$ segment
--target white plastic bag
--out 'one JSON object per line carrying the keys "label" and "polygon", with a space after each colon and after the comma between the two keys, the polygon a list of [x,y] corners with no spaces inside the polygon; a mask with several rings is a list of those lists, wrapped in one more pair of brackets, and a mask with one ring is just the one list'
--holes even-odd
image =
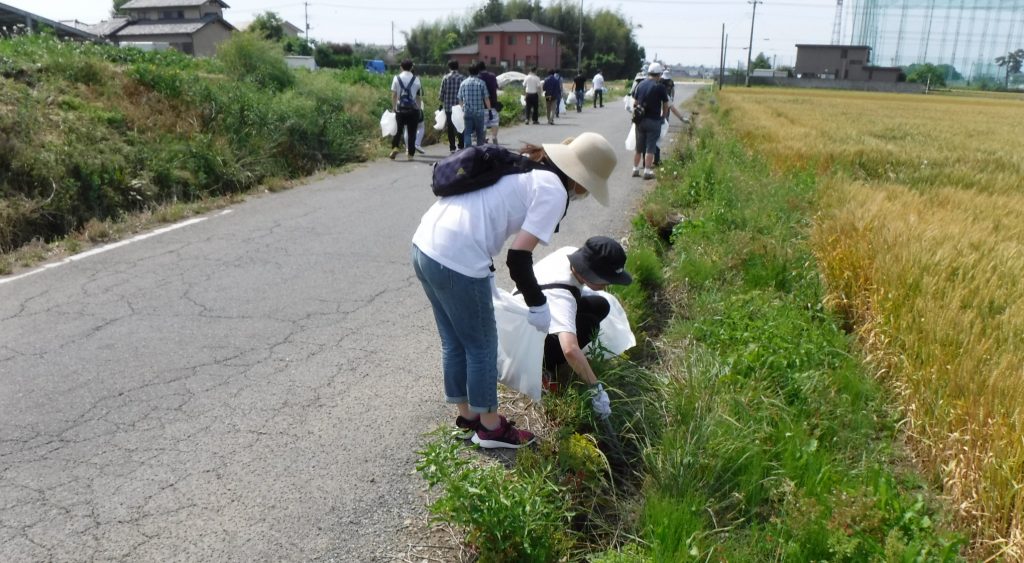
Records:
{"label": "white plastic bag", "polygon": [[520,103],[522,107],[525,107],[526,105],[526,100],[525,95],[521,95],[520,98]]}
{"label": "white plastic bag", "polygon": [[567,98],[565,102],[567,106],[574,106],[576,103],[576,97],[575,93],[570,93]]}
{"label": "white plastic bag", "polygon": [[397,121],[395,113],[389,110],[385,110],[382,115],[380,122],[382,137],[394,136],[397,132]]}
{"label": "white plastic bag", "polygon": [[595,91],[593,87],[591,88],[585,92],[584,96],[584,100],[593,100]]}
{"label": "white plastic bag", "polygon": [[446,115],[443,109],[440,109],[435,112],[434,116],[435,118],[434,129],[438,131],[444,130],[446,123]]}
{"label": "white plastic bag", "polygon": [[667,140],[669,128],[668,119],[665,119],[662,124],[660,132],[656,145],[659,148],[663,146],[663,142]]}
{"label": "white plastic bag", "polygon": [[415,141],[415,146],[417,149],[421,149],[423,139],[425,132],[425,125],[423,121],[418,124]]}
{"label": "white plastic bag", "polygon": [[632,113],[633,101],[632,97],[628,96],[624,96],[623,99],[624,107],[626,111]]}
{"label": "white plastic bag", "polygon": [[559,108],[559,114],[562,114],[566,113],[566,107],[565,100],[561,98]]}
{"label": "white plastic bag", "polygon": [[636,145],[636,126],[631,123],[628,134],[625,140],[625,149],[628,151],[635,151]]}
{"label": "white plastic bag", "polygon": [[[603,350],[605,359],[618,356],[637,344],[630,327],[627,315],[620,303],[615,296],[604,291],[593,291],[585,287],[582,292],[584,295],[593,294],[603,297],[609,302],[610,309],[609,315],[600,323],[597,340]],[[585,347],[583,351],[587,351],[596,344],[592,342]]]}
{"label": "white plastic bag", "polygon": [[538,331],[528,322],[528,308],[522,301],[503,289],[497,288],[493,301],[498,337],[498,347],[497,362],[500,383],[519,392],[535,401],[540,401],[542,385],[541,377],[545,334]]}
{"label": "white plastic bag", "polygon": [[452,106],[452,117],[451,115],[452,122],[455,128],[459,133],[463,132],[465,125],[463,108],[459,105]]}
{"label": "white plastic bag", "polygon": [[490,128],[499,126],[500,122],[500,112],[492,108],[485,110],[485,128]]}

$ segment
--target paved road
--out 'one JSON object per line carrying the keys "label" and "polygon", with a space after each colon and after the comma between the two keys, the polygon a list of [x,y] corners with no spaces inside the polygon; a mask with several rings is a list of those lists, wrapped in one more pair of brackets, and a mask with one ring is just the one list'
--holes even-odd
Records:
{"label": "paved road", "polygon": [[[422,515],[421,480],[412,472],[423,433],[451,416],[442,399],[438,342],[428,305],[409,264],[409,239],[430,201],[428,157],[411,163],[380,161],[285,192],[258,197],[194,223],[24,277],[0,279],[0,561],[124,561],[387,560],[403,547],[403,521]],[[629,177],[630,155],[622,150],[608,210],[589,199],[573,206],[554,245],[579,244],[592,233],[625,234],[635,201],[648,184]],[[557,125],[520,126],[500,132],[502,143],[552,142],[585,130],[601,132],[620,148],[629,122],[620,102],[610,101],[605,108],[570,114]],[[680,101],[697,89],[680,85],[677,90]],[[433,159],[446,152],[445,146],[429,147]]]}

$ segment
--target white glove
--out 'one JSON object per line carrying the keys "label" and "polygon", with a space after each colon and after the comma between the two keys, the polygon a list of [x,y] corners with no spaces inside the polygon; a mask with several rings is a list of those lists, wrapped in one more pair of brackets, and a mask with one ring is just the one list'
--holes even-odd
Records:
{"label": "white glove", "polygon": [[606,419],[611,415],[610,401],[609,397],[602,384],[599,383],[593,388],[591,400],[594,411],[601,419]]}
{"label": "white glove", "polygon": [[530,306],[527,319],[529,323],[539,331],[546,334],[549,328],[551,317],[549,308],[547,302],[539,306]]}

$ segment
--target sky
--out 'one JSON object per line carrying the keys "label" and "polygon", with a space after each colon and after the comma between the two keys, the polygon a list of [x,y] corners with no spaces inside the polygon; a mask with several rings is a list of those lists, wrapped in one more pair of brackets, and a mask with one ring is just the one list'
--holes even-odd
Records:
{"label": "sky", "polygon": [[[723,24],[728,37],[727,66],[736,66],[738,61],[745,62],[751,34],[752,4],[746,0],[582,0],[584,12],[604,8],[618,11],[635,25],[634,35],[649,57],[668,64],[718,66]],[[469,9],[483,6],[483,0],[379,0],[381,4],[367,0],[225,0],[230,7],[224,14],[228,23],[241,24],[266,11],[273,11],[300,28],[304,26],[307,10],[311,39],[344,43],[393,44],[400,46],[405,42],[401,31],[408,31],[421,22],[433,22],[453,16],[463,18]],[[756,10],[752,52],[756,55],[763,52],[778,65],[794,65],[797,43],[830,43],[835,19],[836,0],[759,0]],[[0,0],[4,3],[53,20],[77,20],[94,24],[109,17],[112,0]]]}

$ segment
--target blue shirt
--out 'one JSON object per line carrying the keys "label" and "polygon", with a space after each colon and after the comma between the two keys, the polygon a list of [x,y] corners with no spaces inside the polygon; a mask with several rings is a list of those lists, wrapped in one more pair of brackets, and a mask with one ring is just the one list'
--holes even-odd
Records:
{"label": "blue shirt", "polygon": [[637,87],[633,96],[639,106],[645,107],[645,119],[662,119],[662,104],[669,101],[665,86],[658,81],[653,79],[647,79],[640,83]]}
{"label": "blue shirt", "polygon": [[465,113],[483,112],[485,108],[485,102],[488,98],[488,91],[484,82],[477,77],[471,75],[462,82],[458,91],[458,98],[462,105]]}
{"label": "blue shirt", "polygon": [[542,86],[545,96],[554,98],[557,97],[561,97],[562,91],[562,84],[560,79],[555,75],[549,75],[544,81]]}

